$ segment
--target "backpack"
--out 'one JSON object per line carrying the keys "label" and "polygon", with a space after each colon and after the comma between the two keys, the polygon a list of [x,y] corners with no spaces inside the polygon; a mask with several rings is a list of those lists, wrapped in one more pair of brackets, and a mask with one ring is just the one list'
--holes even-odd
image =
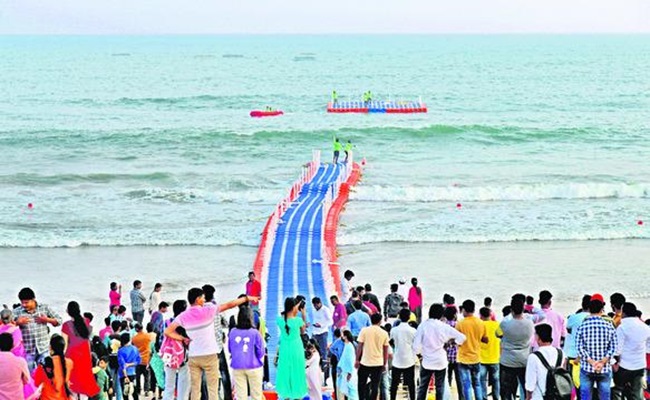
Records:
{"label": "backpack", "polygon": [[183,342],[178,341],[170,338],[169,337],[165,337],[160,347],[159,355],[163,362],[165,366],[173,369],[177,369],[181,367],[186,364],[187,358],[187,353]]}
{"label": "backpack", "polygon": [[558,356],[555,368],[551,367],[542,354],[538,351],[534,352],[547,371],[546,384],[546,390],[544,396],[543,395],[544,400],[571,400],[571,395],[573,388],[573,384],[571,374],[566,369],[561,368],[562,360],[562,352],[558,349]]}

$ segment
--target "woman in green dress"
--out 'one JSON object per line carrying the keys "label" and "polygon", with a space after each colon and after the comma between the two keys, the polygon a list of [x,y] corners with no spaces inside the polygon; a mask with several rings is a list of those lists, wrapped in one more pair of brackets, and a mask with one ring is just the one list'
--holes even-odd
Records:
{"label": "woman in green dress", "polygon": [[290,297],[285,299],[284,310],[277,320],[277,324],[280,329],[280,341],[278,363],[276,378],[276,389],[279,399],[303,399],[308,393],[307,379],[305,370],[306,366],[305,355],[301,334],[304,333],[306,326],[304,320],[297,317],[298,312],[301,307],[301,302],[296,303],[294,298]]}

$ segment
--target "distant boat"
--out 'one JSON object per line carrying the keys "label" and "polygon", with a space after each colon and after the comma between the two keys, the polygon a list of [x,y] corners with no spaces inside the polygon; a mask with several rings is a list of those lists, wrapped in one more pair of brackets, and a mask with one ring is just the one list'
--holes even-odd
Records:
{"label": "distant boat", "polygon": [[295,56],[293,60],[296,61],[315,61],[316,59],[317,58],[311,55],[301,55],[299,56]]}
{"label": "distant boat", "polygon": [[270,117],[279,116],[284,114],[283,111],[279,110],[270,110],[272,111],[266,110],[254,110],[250,112],[250,116],[253,117]]}
{"label": "distant boat", "polygon": [[223,54],[222,58],[244,58],[244,55],[240,54]]}

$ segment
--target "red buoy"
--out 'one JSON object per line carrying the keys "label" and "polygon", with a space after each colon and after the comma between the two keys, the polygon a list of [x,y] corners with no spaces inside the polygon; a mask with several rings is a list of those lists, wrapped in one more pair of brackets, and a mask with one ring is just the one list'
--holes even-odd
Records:
{"label": "red buoy", "polygon": [[33,209],[33,204],[32,203],[28,203],[27,207],[30,209]]}
{"label": "red buoy", "polygon": [[456,206],[457,210],[458,209],[462,208],[462,204],[461,203],[457,203]]}
{"label": "red buoy", "polygon": [[645,223],[641,220],[638,220],[637,223],[637,225],[641,226]]}

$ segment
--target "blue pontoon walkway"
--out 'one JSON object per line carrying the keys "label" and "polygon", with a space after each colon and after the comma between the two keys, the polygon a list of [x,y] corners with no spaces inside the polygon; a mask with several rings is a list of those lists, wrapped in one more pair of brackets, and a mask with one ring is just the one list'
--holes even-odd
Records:
{"label": "blue pontoon walkway", "polygon": [[[336,293],[331,281],[327,279],[330,272],[324,261],[324,246],[323,233],[328,206],[342,181],[347,177],[348,172],[346,164],[318,164],[312,178],[303,184],[297,196],[280,217],[275,231],[274,240],[265,273],[268,277],[265,284],[263,301],[265,305],[263,312],[270,338],[267,345],[270,364],[278,351],[278,328],[275,320],[283,310],[285,297],[300,295],[306,296],[308,317],[311,312],[310,302],[313,297],[320,297],[326,305],[329,295]],[[271,381],[274,382],[275,368],[271,367]]]}

